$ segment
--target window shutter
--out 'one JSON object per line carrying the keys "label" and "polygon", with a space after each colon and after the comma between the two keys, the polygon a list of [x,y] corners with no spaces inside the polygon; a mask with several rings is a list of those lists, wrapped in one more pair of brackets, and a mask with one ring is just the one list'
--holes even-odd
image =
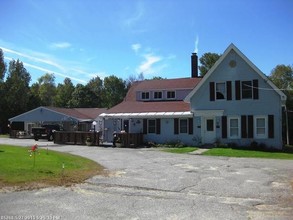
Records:
{"label": "window shutter", "polygon": [[254,127],[253,122],[253,116],[252,115],[248,115],[248,136],[246,137],[251,138],[253,138],[253,125]]}
{"label": "window shutter", "polygon": [[258,80],[253,80],[253,99],[259,99],[259,93],[258,84]]}
{"label": "window shutter", "polygon": [[147,134],[147,119],[143,119],[143,134]]}
{"label": "window shutter", "polygon": [[274,138],[274,115],[268,115],[268,137],[270,138]]}
{"label": "window shutter", "polygon": [[241,118],[241,137],[243,138],[247,138],[247,119],[245,118],[248,118],[244,115],[242,115]]}
{"label": "window shutter", "polygon": [[222,138],[227,138],[227,116],[222,116]]}
{"label": "window shutter", "polygon": [[156,134],[160,134],[161,132],[161,120],[160,119],[156,119]]}
{"label": "window shutter", "polygon": [[178,118],[174,118],[174,134],[179,134],[179,119]]}
{"label": "window shutter", "polygon": [[214,82],[210,82],[209,87],[210,85],[209,91],[210,89],[210,101],[215,101],[215,83]]}
{"label": "window shutter", "polygon": [[235,82],[235,94],[236,100],[240,100],[241,98],[241,92],[240,81],[238,80],[236,81]]}
{"label": "window shutter", "polygon": [[191,136],[193,133],[193,118],[188,118],[188,131]]}
{"label": "window shutter", "polygon": [[227,100],[232,100],[232,82],[231,81],[227,81],[226,85],[227,89],[226,87],[227,93]]}

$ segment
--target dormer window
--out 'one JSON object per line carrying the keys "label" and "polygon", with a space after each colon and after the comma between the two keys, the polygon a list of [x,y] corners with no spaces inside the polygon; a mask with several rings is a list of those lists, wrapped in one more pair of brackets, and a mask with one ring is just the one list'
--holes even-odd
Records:
{"label": "dormer window", "polygon": [[149,92],[142,92],[141,95],[141,99],[144,100],[149,100],[150,98]]}
{"label": "dormer window", "polygon": [[154,99],[162,99],[162,92],[161,91],[158,91],[154,92]]}
{"label": "dormer window", "polygon": [[167,91],[167,99],[175,99],[175,91]]}

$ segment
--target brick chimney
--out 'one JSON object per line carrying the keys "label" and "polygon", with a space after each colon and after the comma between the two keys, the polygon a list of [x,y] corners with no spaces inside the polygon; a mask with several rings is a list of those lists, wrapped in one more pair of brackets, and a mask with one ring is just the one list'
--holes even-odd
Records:
{"label": "brick chimney", "polygon": [[198,58],[197,53],[192,53],[191,58],[191,77],[193,78],[197,78],[198,76]]}

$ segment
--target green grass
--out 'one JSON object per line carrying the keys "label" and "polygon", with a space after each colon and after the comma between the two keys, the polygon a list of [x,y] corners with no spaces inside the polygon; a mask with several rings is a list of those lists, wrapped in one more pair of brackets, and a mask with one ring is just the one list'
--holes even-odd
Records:
{"label": "green grass", "polygon": [[243,150],[228,148],[213,148],[203,153],[203,155],[216,156],[236,157],[240,157],[257,158],[261,158],[280,159],[288,159],[292,160],[293,158],[293,153],[275,152],[256,151],[252,150]]}
{"label": "green grass", "polygon": [[198,149],[199,148],[193,147],[180,147],[178,148],[167,148],[162,150],[165,152],[174,153],[178,153],[182,154],[192,152]]}
{"label": "green grass", "polygon": [[[21,147],[6,145],[0,145],[0,188],[4,186],[27,186],[31,184],[58,185],[68,185],[74,183],[82,182],[86,179],[92,176],[103,172],[103,167],[91,160],[69,154],[52,151],[48,151],[45,149],[38,149],[37,153],[35,153],[35,163],[33,154],[30,156],[31,147]],[[62,168],[64,163],[64,169]]]}
{"label": "green grass", "polygon": [[8,138],[9,136],[9,134],[0,134],[0,138]]}

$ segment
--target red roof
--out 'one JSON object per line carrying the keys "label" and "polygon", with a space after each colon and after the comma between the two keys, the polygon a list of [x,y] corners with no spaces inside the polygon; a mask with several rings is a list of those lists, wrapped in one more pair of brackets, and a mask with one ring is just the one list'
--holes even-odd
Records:
{"label": "red roof", "polygon": [[106,112],[107,111],[106,108],[68,108],[50,107],[45,107],[47,108],[54,111],[65,114],[66,115],[79,119],[92,119],[92,120],[96,119],[99,115]]}
{"label": "red roof", "polygon": [[141,91],[162,90],[168,90],[175,89],[173,90],[182,89],[188,89],[192,90],[201,80],[203,78],[179,78],[175,79],[171,79],[151,80],[147,80],[136,82],[132,85],[127,94],[125,98],[125,100],[130,101],[130,100],[135,101],[136,99],[136,92]]}
{"label": "red roof", "polygon": [[155,112],[181,112],[190,111],[190,104],[183,101],[182,100],[178,101],[145,101],[147,102],[140,101],[136,101],[136,93],[140,91],[163,90],[173,90],[186,89],[191,91],[196,85],[200,82],[201,78],[179,78],[177,79],[173,79],[151,80],[147,80],[139,82],[135,82],[131,87],[128,92],[124,100],[124,101],[108,110],[106,113],[132,113]]}
{"label": "red roof", "polygon": [[183,101],[171,101],[151,102],[143,102],[129,101],[125,101],[121,103],[108,110],[106,113],[132,113],[153,112],[180,112],[189,111],[190,109],[190,104]]}

